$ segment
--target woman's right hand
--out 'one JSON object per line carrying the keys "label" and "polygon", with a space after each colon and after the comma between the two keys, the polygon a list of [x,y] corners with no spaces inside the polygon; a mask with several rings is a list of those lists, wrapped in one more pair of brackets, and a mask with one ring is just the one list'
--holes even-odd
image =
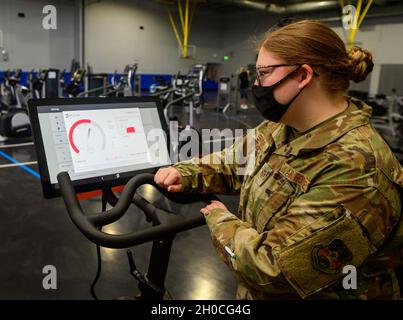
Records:
{"label": "woman's right hand", "polygon": [[154,179],[155,183],[159,185],[160,187],[164,188],[169,192],[179,192],[183,191],[182,178],[181,174],[180,173],[176,168],[172,167],[167,167],[169,168],[160,168],[155,175]]}

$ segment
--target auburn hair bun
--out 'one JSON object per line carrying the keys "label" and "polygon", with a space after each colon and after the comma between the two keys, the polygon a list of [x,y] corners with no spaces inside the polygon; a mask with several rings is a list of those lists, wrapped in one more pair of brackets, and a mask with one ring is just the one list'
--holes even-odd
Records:
{"label": "auburn hair bun", "polygon": [[350,79],[355,82],[360,82],[365,80],[370,72],[372,71],[374,66],[372,58],[372,54],[368,51],[361,48],[357,46],[354,46],[347,51],[348,56],[350,63],[351,70],[350,71]]}

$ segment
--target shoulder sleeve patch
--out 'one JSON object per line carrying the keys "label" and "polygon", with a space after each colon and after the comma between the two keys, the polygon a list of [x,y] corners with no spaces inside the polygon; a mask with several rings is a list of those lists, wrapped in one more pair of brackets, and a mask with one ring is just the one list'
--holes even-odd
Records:
{"label": "shoulder sleeve patch", "polygon": [[278,263],[282,273],[302,298],[309,296],[329,286],[338,282],[344,275],[342,271],[344,266],[351,265],[358,268],[375,250],[363,232],[362,228],[347,209],[345,214],[325,227],[316,231],[311,235],[284,248],[278,254]]}

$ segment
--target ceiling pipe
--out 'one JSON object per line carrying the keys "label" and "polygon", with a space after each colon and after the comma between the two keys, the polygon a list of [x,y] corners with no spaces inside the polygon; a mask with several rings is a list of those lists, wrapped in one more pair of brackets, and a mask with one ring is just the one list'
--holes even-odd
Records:
{"label": "ceiling pipe", "polygon": [[[396,17],[402,17],[403,15],[403,11],[397,11],[399,12],[381,13],[367,14],[365,17],[364,22],[369,19],[391,18]],[[341,17],[340,16],[336,16],[334,17],[326,17],[314,18],[317,20],[325,22],[330,22],[328,23],[334,22],[341,21]]]}
{"label": "ceiling pipe", "polygon": [[[393,5],[395,6],[385,7],[375,7],[371,10],[368,13],[365,17],[364,22],[367,20],[371,19],[384,18],[390,18],[399,17],[403,19],[403,5]],[[341,16],[336,14],[337,15],[329,15],[317,16],[311,18],[325,22],[332,22],[341,21]],[[307,19],[310,16],[306,16]]]}
{"label": "ceiling pipe", "polygon": [[267,3],[255,1],[241,0],[225,0],[225,2],[229,2],[233,4],[255,9],[262,10],[272,13],[277,14],[290,14],[310,12],[326,10],[334,9],[339,7],[338,1],[311,1],[298,3],[294,3],[286,5],[280,5],[271,3]]}
{"label": "ceiling pipe", "polygon": [[[334,12],[335,16],[315,17],[315,19],[325,22],[334,22],[341,21],[341,16],[339,11],[339,1],[313,1],[294,3],[287,5],[278,5],[255,1],[241,0],[221,0],[229,3],[272,13],[281,15],[294,14],[305,14],[317,11],[323,11],[337,8],[338,10]],[[366,16],[365,20],[370,19],[396,17],[403,17],[403,5],[394,5],[396,6],[381,8],[377,8],[369,12]],[[378,5],[384,5],[388,2],[385,0],[375,0],[374,2]]]}

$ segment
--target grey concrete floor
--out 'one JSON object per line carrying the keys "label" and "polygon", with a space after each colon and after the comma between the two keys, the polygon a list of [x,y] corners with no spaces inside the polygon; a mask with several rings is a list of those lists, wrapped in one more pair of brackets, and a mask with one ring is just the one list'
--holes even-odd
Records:
{"label": "grey concrete floor", "polygon": [[[81,234],[68,217],[62,198],[47,200],[43,198],[39,179],[17,166],[0,168],[0,210],[2,221],[0,225],[0,235],[2,242],[0,248],[0,260],[2,264],[0,271],[0,299],[91,299],[90,286],[96,271],[96,256],[95,245],[91,243]],[[209,238],[209,231],[205,225],[176,235],[174,242],[167,277],[166,286],[174,299],[234,299],[236,290],[237,281],[221,260],[217,256]],[[138,292],[137,283],[129,274],[129,268],[125,250],[117,250],[102,248],[102,275],[95,289],[100,299],[111,299],[122,296],[135,296]],[[263,120],[254,110],[238,114],[221,115],[214,110],[214,96],[206,103],[206,108],[201,115],[195,116],[195,127],[200,128],[228,128],[232,129],[253,127]],[[109,232],[127,232],[147,227],[142,211],[132,206],[126,216],[120,221],[104,228]],[[201,203],[184,206],[170,203],[156,192],[145,187],[141,191],[144,196],[160,206],[169,206],[176,212],[183,215],[198,215]],[[0,150],[20,162],[36,161],[34,145],[8,147],[2,144]],[[58,279],[56,290],[45,290],[41,284],[45,275],[41,272],[46,265],[56,266]],[[141,271],[146,271],[151,245],[147,243],[133,248],[136,264]],[[237,213],[238,196],[220,196],[222,200],[232,212]],[[85,210],[99,211],[101,204],[99,199],[81,201]],[[173,111],[185,122],[188,115],[178,108]],[[12,163],[0,155],[0,165]],[[38,172],[37,165],[28,164],[29,168]]]}

